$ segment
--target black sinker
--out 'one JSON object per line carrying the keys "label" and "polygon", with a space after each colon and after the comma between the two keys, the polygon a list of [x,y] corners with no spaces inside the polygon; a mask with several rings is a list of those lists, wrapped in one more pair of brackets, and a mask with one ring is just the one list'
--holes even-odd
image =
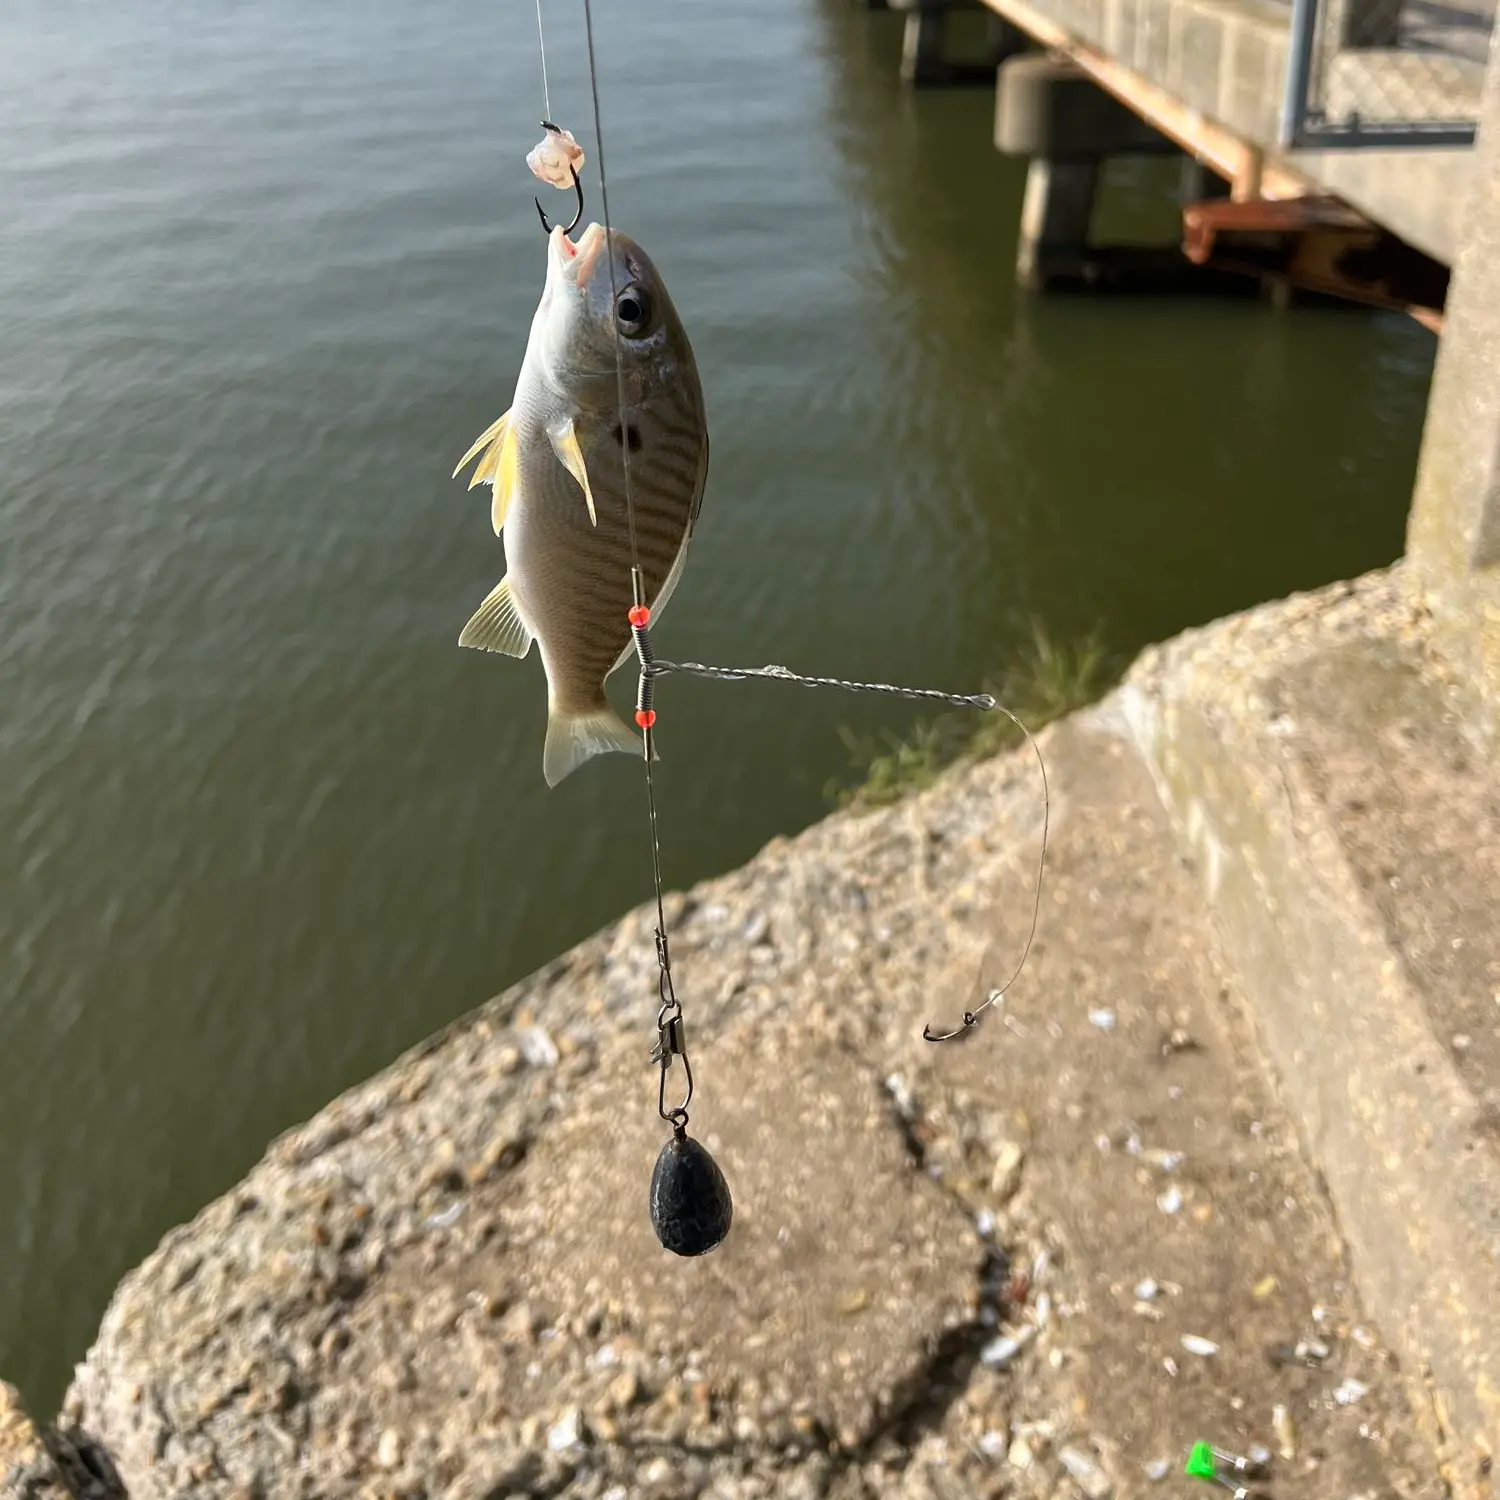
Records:
{"label": "black sinker", "polygon": [[728,1183],[707,1149],[679,1130],[663,1147],[654,1169],[650,1191],[650,1213],[654,1230],[665,1249],[682,1256],[696,1256],[714,1249],[727,1236],[734,1211]]}

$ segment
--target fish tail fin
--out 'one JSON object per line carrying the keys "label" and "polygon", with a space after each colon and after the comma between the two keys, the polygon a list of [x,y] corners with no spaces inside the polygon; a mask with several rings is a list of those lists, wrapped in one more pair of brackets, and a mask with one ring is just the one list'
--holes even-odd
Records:
{"label": "fish tail fin", "polygon": [[[554,787],[568,775],[594,756],[614,751],[640,756],[642,747],[641,732],[627,726],[606,702],[578,713],[569,713],[550,706],[544,752],[544,776],[549,787]],[[659,758],[653,746],[653,759]]]}

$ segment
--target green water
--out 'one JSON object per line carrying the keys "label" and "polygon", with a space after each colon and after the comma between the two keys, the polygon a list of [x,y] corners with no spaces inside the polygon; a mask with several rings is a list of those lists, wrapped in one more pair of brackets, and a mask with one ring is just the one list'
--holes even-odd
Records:
{"label": "green water", "polygon": [[[120,1278],[163,1234],[246,1171],[272,1135],[648,894],[640,767],[612,756],[549,793],[540,775],[545,699],[540,667],[458,650],[457,632],[504,566],[486,506],[447,476],[474,436],[508,405],[544,263],[524,158],[541,113],[531,4],[141,1],[109,10],[76,0],[8,0],[0,14],[0,1162],[0,1372],[49,1408]],[[1253,602],[1384,563],[1399,553],[1433,342],[1400,318],[1184,300],[1026,302],[1011,287],[1023,168],[992,153],[987,91],[908,96],[897,84],[898,22],[834,0],[601,0],[597,23],[614,216],[655,255],[695,342],[709,405],[714,457],[694,559],[657,635],[663,654],[972,688],[1012,660],[1034,616],[1063,638],[1096,627],[1119,652]],[[666,877],[676,887],[731,866],[818,816],[848,757],[837,728],[904,727],[909,710],[756,685],[665,683],[660,791]],[[590,145],[580,23],[550,0],[552,113]],[[1122,233],[1171,224],[1162,174],[1119,170],[1103,212]]]}

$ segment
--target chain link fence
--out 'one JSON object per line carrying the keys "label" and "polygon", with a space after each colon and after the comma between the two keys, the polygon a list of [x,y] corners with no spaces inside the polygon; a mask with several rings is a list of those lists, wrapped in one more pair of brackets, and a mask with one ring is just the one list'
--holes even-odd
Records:
{"label": "chain link fence", "polygon": [[1440,145],[1464,145],[1473,141],[1497,0],[1293,0],[1287,90],[1281,120],[1281,144],[1286,147]]}

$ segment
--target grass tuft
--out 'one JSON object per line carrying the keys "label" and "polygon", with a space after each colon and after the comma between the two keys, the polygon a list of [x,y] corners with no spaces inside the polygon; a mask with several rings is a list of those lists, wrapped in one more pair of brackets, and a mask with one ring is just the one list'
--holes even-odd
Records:
{"label": "grass tuft", "polygon": [[[999,711],[955,710],[918,724],[905,735],[857,735],[845,727],[839,733],[850,753],[853,779],[830,781],[824,793],[836,807],[868,809],[886,805],[932,785],[942,773],[954,766],[979,761],[1021,743],[1023,736],[1014,723]],[[1031,646],[997,684],[986,682],[984,688],[1035,732],[1049,722],[1096,701],[1117,681],[1125,665],[1106,652],[1096,632],[1073,644],[1056,643],[1040,622],[1033,621]]]}

